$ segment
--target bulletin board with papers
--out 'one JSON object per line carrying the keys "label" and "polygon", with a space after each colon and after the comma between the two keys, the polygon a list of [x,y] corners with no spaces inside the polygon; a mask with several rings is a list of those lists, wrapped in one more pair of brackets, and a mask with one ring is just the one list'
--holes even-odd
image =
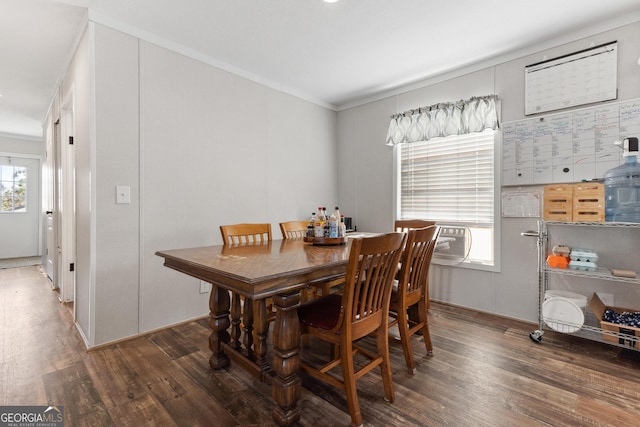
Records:
{"label": "bulletin board with papers", "polygon": [[502,148],[502,185],[528,185],[574,182],[602,178],[606,171],[623,163],[622,150],[613,143],[631,136],[640,137],[640,99],[634,99],[552,114],[502,124],[503,139]]}

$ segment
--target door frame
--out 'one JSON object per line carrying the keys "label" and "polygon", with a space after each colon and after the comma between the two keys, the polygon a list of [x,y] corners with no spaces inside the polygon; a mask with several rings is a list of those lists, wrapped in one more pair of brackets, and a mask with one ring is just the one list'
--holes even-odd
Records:
{"label": "door frame", "polygon": [[[60,282],[60,299],[62,303],[74,302],[76,293],[75,284],[76,242],[76,197],[75,174],[75,148],[72,139],[75,133],[74,110],[74,92],[73,87],[63,98],[60,106],[59,131],[59,147],[60,163],[56,175],[60,178],[57,187],[60,192],[58,196],[59,205],[58,218],[57,224],[59,228],[58,235],[58,246],[60,253],[58,266]],[[73,313],[75,320],[75,303]]]}
{"label": "door frame", "polygon": [[57,262],[56,262],[58,251],[57,237],[58,227],[56,226],[57,216],[57,172],[58,168],[57,163],[57,154],[59,134],[59,118],[50,116],[45,131],[45,162],[42,168],[42,181],[43,203],[47,205],[43,207],[44,219],[45,246],[43,257],[43,264],[47,275],[50,280],[53,290],[58,289],[57,268]]}

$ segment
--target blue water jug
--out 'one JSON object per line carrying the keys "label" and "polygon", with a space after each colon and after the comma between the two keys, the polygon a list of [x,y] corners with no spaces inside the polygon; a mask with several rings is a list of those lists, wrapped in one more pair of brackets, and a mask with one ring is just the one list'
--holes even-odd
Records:
{"label": "blue water jug", "polygon": [[638,152],[638,138],[628,138],[623,140],[623,146],[625,159],[625,163],[609,170],[604,174],[605,194],[605,221],[610,222],[623,222],[640,223],[640,165],[637,160]]}

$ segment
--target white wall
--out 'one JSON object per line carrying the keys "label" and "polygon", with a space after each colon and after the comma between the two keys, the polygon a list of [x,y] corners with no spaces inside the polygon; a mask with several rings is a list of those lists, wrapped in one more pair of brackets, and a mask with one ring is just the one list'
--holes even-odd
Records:
{"label": "white wall", "polygon": [[[155,252],[159,250],[221,243],[219,225],[240,222],[271,222],[275,238],[280,238],[278,221],[306,219],[318,205],[334,206],[337,200],[336,113],[99,24],[90,23],[90,54],[94,59],[92,76],[93,92],[91,149],[81,156],[79,169],[88,176],[90,185],[82,188],[82,217],[89,219],[78,223],[79,235],[88,236],[87,255],[80,260],[78,268],[90,273],[81,279],[89,291],[78,304],[90,306],[87,321],[79,322],[89,346],[95,346],[192,318],[208,314],[208,294],[200,294],[197,280],[164,267]],[[115,204],[115,185],[131,186],[131,204]]]}
{"label": "white wall", "polygon": [[[390,230],[394,221],[393,202],[393,184],[394,178],[393,149],[384,145],[390,115],[406,110],[445,101],[453,101],[481,95],[498,94],[501,104],[501,121],[510,121],[524,118],[524,66],[541,61],[544,57],[551,58],[614,40],[618,40],[618,100],[640,98],[640,68],[636,62],[640,56],[640,22],[629,25],[492,66],[465,74],[458,71],[455,77],[439,79],[438,83],[413,84],[406,92],[344,110],[338,113],[339,171],[339,198],[341,207],[355,212],[355,220],[359,230],[381,231]],[[495,273],[434,265],[431,282],[430,296],[435,299],[480,310],[532,321],[537,321],[538,282],[536,270],[537,256],[535,239],[520,236],[521,231],[536,229],[536,219],[503,218],[501,226],[501,272]]]}
{"label": "white wall", "polygon": [[[308,218],[318,202],[336,203],[335,152],[334,113],[151,44],[141,42],[141,136],[142,238],[141,330],[153,329],[167,323],[206,313],[207,295],[197,294],[198,281],[162,267],[162,259],[154,255],[156,250],[222,243],[219,225],[243,222],[271,222],[275,237],[280,235],[277,221]],[[184,301],[184,305],[176,305],[174,301]]]}
{"label": "white wall", "polygon": [[[94,270],[93,274],[92,313],[95,322],[93,340],[95,345],[125,336],[135,335],[139,329],[139,249],[140,245],[139,122],[138,41],[122,33],[110,30],[99,25],[93,27],[94,69],[94,97],[95,109],[93,119],[94,130],[93,141],[92,165],[95,212],[91,219],[95,232],[95,239],[92,243],[95,251],[95,258],[91,260]],[[131,192],[131,204],[116,204],[116,185],[130,186]]]}
{"label": "white wall", "polygon": [[44,144],[42,138],[28,138],[9,135],[4,135],[0,134],[0,153],[5,154],[19,154],[24,155],[27,157],[36,157],[40,158],[44,153]]}

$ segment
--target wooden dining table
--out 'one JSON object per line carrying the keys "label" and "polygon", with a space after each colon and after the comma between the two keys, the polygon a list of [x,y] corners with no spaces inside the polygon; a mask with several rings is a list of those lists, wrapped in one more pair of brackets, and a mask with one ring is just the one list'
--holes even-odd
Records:
{"label": "wooden dining table", "polygon": [[[212,284],[209,302],[211,333],[209,339],[209,347],[212,352],[209,361],[213,369],[220,369],[229,366],[231,361],[247,370],[261,380],[272,385],[272,394],[275,404],[272,415],[276,423],[281,426],[290,426],[300,419],[300,409],[297,404],[301,391],[301,382],[298,372],[300,364],[299,353],[299,327],[297,311],[300,301],[300,291],[314,283],[343,276],[346,272],[349,253],[350,241],[339,245],[314,245],[299,239],[284,239],[260,244],[226,245],[157,251],[156,255],[163,257],[165,266]],[[275,317],[271,336],[269,336],[269,315],[267,301],[272,299],[275,310]],[[254,307],[244,311],[242,307]]]}

